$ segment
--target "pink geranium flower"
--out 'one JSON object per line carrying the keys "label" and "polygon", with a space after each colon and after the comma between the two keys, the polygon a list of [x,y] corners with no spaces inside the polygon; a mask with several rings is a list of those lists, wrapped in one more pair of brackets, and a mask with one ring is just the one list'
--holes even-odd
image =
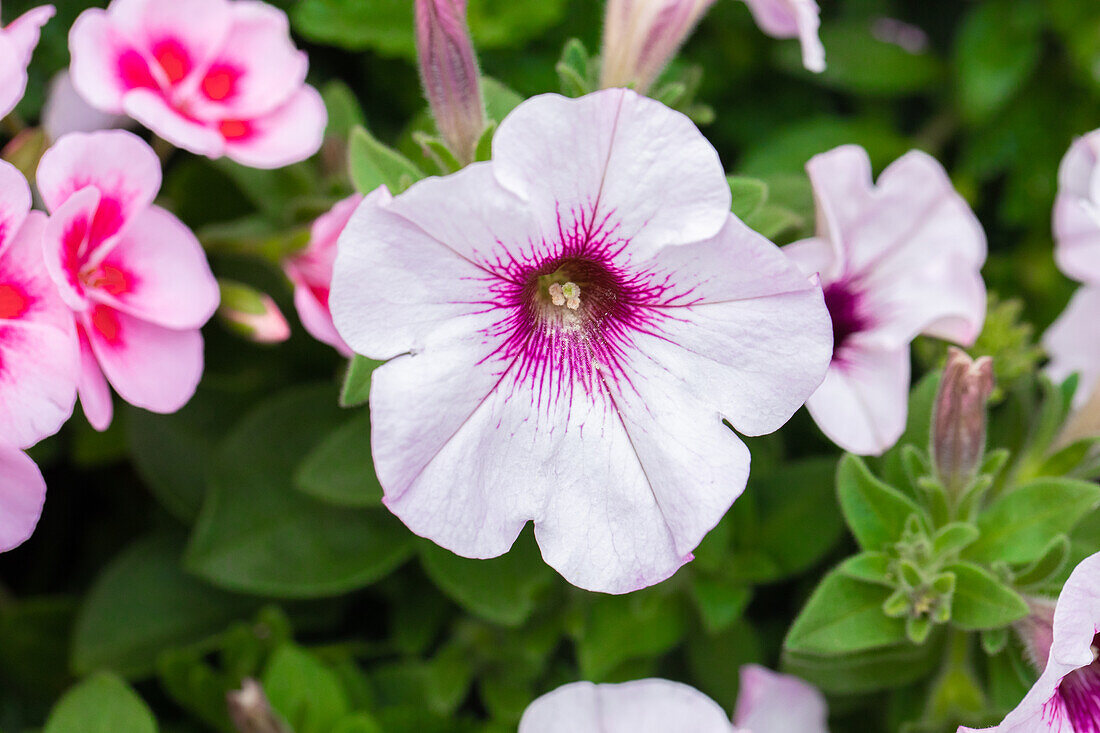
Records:
{"label": "pink geranium flower", "polygon": [[[1047,606],[1035,605],[1035,613],[1028,622],[1025,640],[1037,665],[1045,667],[1039,679],[1016,708],[997,727],[990,729],[999,733],[1036,733],[1040,731],[1055,733],[1093,733],[1100,728],[1100,663],[1097,659],[1097,650],[1100,645],[1100,554],[1093,554],[1076,567],[1064,586],[1052,615]],[[959,732],[974,730],[960,726]]]}
{"label": "pink geranium flower", "polygon": [[1053,218],[1055,245],[1055,258],[1060,269],[1071,278],[1083,283],[1100,284],[1100,164],[1100,130],[1096,130],[1076,140],[1063,159],[1059,169],[1059,183]]}
{"label": "pink geranium flower", "polygon": [[54,141],[71,132],[85,132],[133,126],[133,122],[126,116],[106,113],[89,105],[73,86],[71,76],[66,69],[57,73],[50,82],[42,112],[41,125],[50,141]]}
{"label": "pink geranium flower", "polygon": [[820,12],[816,0],[745,0],[758,26],[767,34],[776,38],[798,38],[801,44],[803,64],[806,69],[819,73],[825,70],[825,51],[818,34],[820,23]]}
{"label": "pink geranium flower", "polygon": [[31,536],[41,515],[45,499],[46,487],[43,477],[34,462],[19,449],[0,444],[0,552],[8,551],[22,544]]}
{"label": "pink geranium flower", "polygon": [[24,95],[28,81],[27,68],[40,37],[40,29],[55,15],[55,8],[50,4],[31,9],[0,30],[0,118],[8,115],[16,106]]}
{"label": "pink geranium flower", "polygon": [[311,231],[310,241],[307,247],[287,260],[284,265],[285,272],[293,284],[295,305],[303,326],[316,339],[334,347],[343,355],[350,357],[353,353],[336,331],[329,309],[329,298],[338,239],[363,197],[356,194],[341,201],[314,222]]}
{"label": "pink geranium flower", "polygon": [[81,347],[80,401],[91,425],[104,430],[113,419],[108,381],[127,402],[155,412],[170,413],[183,406],[193,394],[203,371],[203,341],[199,330],[218,307],[218,289],[196,237],[174,215],[152,204],[161,184],[159,161],[149,145],[125,130],[67,134],[44,154],[37,172],[37,186],[51,215],[43,239],[47,270],[72,312]]}
{"label": "pink geranium flower", "polygon": [[383,193],[359,207],[340,240],[330,301],[337,331],[358,354],[390,361],[374,372],[371,395],[373,456],[388,507],[414,531],[465,557],[490,558],[506,552],[530,519],[545,560],[576,586],[618,594],[659,582],[675,572],[743,490],[748,475],[749,451],[723,420],[745,434],[759,435],[779,428],[821,381],[832,346],[820,289],[794,268],[777,248],[730,215],[730,193],[718,155],[688,118],[629,90],[612,89],[572,100],[551,94],[521,104],[502,123],[494,139],[492,162],[476,163],[453,175],[421,181],[390,202]]}
{"label": "pink geranium flower", "polygon": [[677,730],[701,733],[826,733],[827,710],[822,693],[798,678],[778,674],[757,665],[747,665],[741,668],[741,684],[733,723],[719,705],[702,693],[687,685],[662,679],[648,679],[616,684],[570,683],[535,700],[526,710],[519,725],[519,733],[670,733]]}
{"label": "pink geranium flower", "polygon": [[269,5],[251,0],[113,0],[106,10],[91,8],[80,15],[70,32],[71,72],[75,87],[92,106],[113,114],[126,113],[177,146],[214,158],[225,156],[254,168],[275,168],[308,158],[320,148],[326,123],[326,111],[317,91],[304,83],[309,61],[292,43],[285,13]]}
{"label": "pink geranium flower", "polygon": [[895,444],[905,427],[910,376],[909,342],[922,333],[970,346],[984,323],[986,296],[980,271],[986,256],[986,240],[980,224],[936,160],[921,152],[911,152],[888,167],[874,185],[868,155],[858,146],[844,146],[813,158],[807,166],[816,197],[818,235],[784,248],[808,274],[819,273],[833,324],[834,355],[826,380],[806,405],[822,431],[843,449],[860,454],[878,454]]}

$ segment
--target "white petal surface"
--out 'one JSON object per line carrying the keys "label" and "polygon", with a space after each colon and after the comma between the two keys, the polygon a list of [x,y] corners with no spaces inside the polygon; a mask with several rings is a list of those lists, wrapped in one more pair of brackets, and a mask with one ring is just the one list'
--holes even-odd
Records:
{"label": "white petal surface", "polygon": [[758,665],[749,664],[740,668],[740,685],[734,722],[740,728],[756,733],[827,733],[827,709],[824,697],[817,689],[797,677],[776,673]]}
{"label": "white petal surface", "polygon": [[1059,169],[1058,190],[1053,217],[1053,228],[1055,240],[1055,258],[1059,267],[1066,275],[1081,282],[1100,283],[1100,164],[1100,129],[1075,140],[1063,159]]}

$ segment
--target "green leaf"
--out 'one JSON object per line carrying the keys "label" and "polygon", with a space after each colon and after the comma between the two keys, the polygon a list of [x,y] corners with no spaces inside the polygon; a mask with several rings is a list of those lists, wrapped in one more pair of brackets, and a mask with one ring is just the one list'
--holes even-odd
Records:
{"label": "green leaf", "polygon": [[[71,683],[69,668],[71,630],[76,609],[76,599],[63,596],[7,599],[0,605],[0,679],[0,687],[14,695],[29,707],[52,704]],[[3,708],[3,695],[0,693],[0,708]]]}
{"label": "green leaf", "polygon": [[875,551],[885,549],[901,538],[907,520],[914,515],[920,516],[922,512],[919,506],[908,497],[875,477],[861,458],[847,453],[840,461],[837,474],[837,490],[842,511],[850,528],[863,549]]}
{"label": "green leaf", "polygon": [[982,536],[963,553],[966,558],[982,563],[1000,561],[1010,563],[1026,563],[1038,559],[1047,547],[1049,542],[1058,535],[1070,533],[1080,519],[1100,505],[1100,486],[1093,483],[1063,478],[1044,477],[1030,481],[997,498],[979,516],[977,522]]}
{"label": "green leaf", "polygon": [[413,183],[424,177],[423,173],[410,161],[398,152],[375,139],[366,128],[361,126],[353,129],[349,143],[349,170],[353,183],[358,191],[365,195],[384,185],[395,195],[405,190]]}
{"label": "green leaf", "polygon": [[972,524],[961,522],[954,522],[940,528],[933,537],[933,555],[938,558],[943,558],[956,554],[975,542],[981,536],[978,528]]}
{"label": "green leaf", "polygon": [[157,725],[152,713],[144,701],[123,681],[110,673],[98,673],[86,679],[67,692],[53,709],[42,733],[156,733]]}
{"label": "green leaf", "polygon": [[768,239],[776,239],[782,234],[802,226],[804,220],[799,214],[783,207],[769,204],[765,204],[744,219],[744,223]]}
{"label": "green leaf", "polygon": [[921,646],[905,642],[858,653],[822,656],[802,653],[786,649],[782,655],[782,670],[802,678],[826,692],[841,695],[864,694],[886,689],[899,688],[925,678],[943,661],[943,634],[933,629],[931,637]]}
{"label": "green leaf", "polygon": [[959,628],[970,631],[1004,627],[1026,616],[1029,611],[1027,604],[1020,595],[979,566],[972,563],[959,562],[946,565],[942,571],[956,575],[956,583],[952,601],[951,622]]}
{"label": "green leaf", "polygon": [[255,169],[234,162],[227,158],[222,158],[210,163],[232,180],[257,209],[276,221],[286,221],[290,208],[288,204],[294,199],[312,195],[322,188],[312,168],[304,162],[274,170]]}
{"label": "green leaf", "polygon": [[897,644],[905,640],[905,626],[903,621],[886,617],[881,610],[891,591],[885,587],[853,579],[837,571],[828,574],[817,587],[792,625],[784,644],[785,649],[793,653],[823,655],[848,654]]}
{"label": "green leaf", "polygon": [[481,560],[463,558],[430,542],[422,542],[420,553],[421,563],[429,577],[441,590],[473,614],[495,623],[511,626],[522,624],[534,609],[537,595],[553,579],[553,571],[543,562],[531,532],[527,529],[519,538],[508,553],[496,558]]}
{"label": "green leaf", "polygon": [[620,664],[631,659],[653,657],[665,652],[680,642],[687,625],[686,615],[677,595],[669,594],[658,588],[620,596],[598,596],[590,607],[577,641],[577,654],[583,679],[600,682]]}
{"label": "green leaf", "polygon": [[930,443],[932,409],[941,378],[941,372],[933,371],[923,377],[911,391],[909,399],[906,428],[898,442],[877,461],[878,472],[886,482],[893,486],[904,486],[908,479],[903,456],[905,446],[912,445],[923,451],[929,447]]}
{"label": "green leaf", "polygon": [[1050,582],[1060,574],[1066,567],[1070,552],[1070,541],[1066,535],[1058,535],[1051,540],[1039,558],[1017,575],[1014,582],[1018,587],[1040,586]]}
{"label": "green leaf", "polygon": [[959,106],[965,118],[971,122],[984,122],[1001,109],[1008,100],[1023,87],[1038,65],[1042,49],[1042,12],[1037,4],[1028,0],[994,0],[973,7],[959,28],[955,43],[955,68]]}
{"label": "green leaf", "polygon": [[757,479],[751,479],[751,489],[759,500],[760,516],[752,546],[773,562],[777,569],[775,580],[805,571],[821,560],[839,541],[843,533],[843,519],[837,507],[834,489],[837,462],[832,456],[787,462],[774,472]]}
{"label": "green leaf", "polygon": [[741,616],[752,597],[751,589],[743,585],[729,582],[721,578],[698,576],[693,578],[691,586],[692,596],[699,611],[706,631],[712,635],[724,630]]}
{"label": "green leaf", "polygon": [[342,388],[339,403],[341,407],[348,408],[355,407],[368,403],[372,372],[383,363],[355,354],[349,362]]}
{"label": "green leaf", "polygon": [[185,574],[181,568],[182,540],[170,534],[159,534],[136,542],[109,563],[95,581],[78,614],[73,635],[72,665],[77,674],[105,668],[129,677],[142,677],[154,671],[157,655],[165,648],[198,642],[223,630],[230,622],[255,609],[257,601],[225,593]]}
{"label": "green leaf", "polygon": [[310,496],[332,504],[354,507],[380,506],[383,492],[374,471],[371,449],[370,424],[370,412],[362,409],[355,417],[328,435],[308,454],[295,473],[295,487]]}
{"label": "green leaf", "polygon": [[482,77],[480,81],[482,94],[487,116],[491,122],[500,122],[514,109],[525,100],[522,96],[501,82],[491,77]]}
{"label": "green leaf", "polygon": [[354,128],[365,124],[362,110],[354,93],[346,83],[338,79],[333,79],[325,84],[321,91],[328,115],[328,123],[326,129],[326,136],[346,139]]}
{"label": "green leaf", "polygon": [[885,553],[879,552],[864,552],[847,559],[838,566],[837,571],[853,579],[869,583],[874,583],[890,587],[894,586],[896,581],[892,576],[890,569],[892,562],[891,557]]}
{"label": "green leaf", "polygon": [[358,712],[343,719],[332,729],[331,733],[385,733],[377,721],[365,712]]}
{"label": "green leaf", "polygon": [[564,95],[571,97],[579,97],[593,91],[593,84],[589,53],[581,40],[572,37],[565,44],[561,58],[555,67],[561,86],[561,90]]}
{"label": "green leaf", "polygon": [[766,182],[758,179],[741,176],[728,176],[727,180],[731,190],[732,200],[732,213],[740,219],[745,220],[759,210],[768,198],[768,186]]}
{"label": "green leaf", "polygon": [[[873,32],[870,19],[862,17],[858,19],[824,23],[820,30],[820,37],[827,51],[827,65],[822,73],[813,75],[814,82],[831,88],[868,96],[903,96],[933,88],[942,77],[942,63],[929,51],[912,52],[894,43],[878,39]],[[776,50],[783,67],[809,77],[810,73],[802,70],[801,53],[797,43],[779,45]]]}
{"label": "green leaf", "polygon": [[303,598],[334,595],[367,585],[390,572],[412,553],[412,535],[385,509],[354,509],[329,505],[306,496],[293,487],[294,470],[341,418],[334,391],[328,385],[300,387],[278,394],[253,409],[233,430],[217,452],[211,470],[211,486],[185,556],[188,569],[225,588],[262,595]]}
{"label": "green leaf", "polygon": [[334,672],[323,665],[311,654],[292,644],[286,644],[275,651],[262,676],[263,688],[272,706],[291,726],[295,733],[330,733],[335,724],[349,713],[349,704],[338,677]]}

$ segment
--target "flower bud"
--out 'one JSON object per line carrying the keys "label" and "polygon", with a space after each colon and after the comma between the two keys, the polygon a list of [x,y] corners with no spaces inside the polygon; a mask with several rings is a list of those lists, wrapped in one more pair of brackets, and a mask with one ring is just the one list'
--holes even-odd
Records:
{"label": "flower bud", "polygon": [[951,347],[933,410],[932,437],[932,452],[937,474],[944,486],[950,490],[961,490],[967,486],[976,473],[984,454],[986,427],[986,403],[994,386],[992,358],[985,356],[973,361],[962,349]]}
{"label": "flower bud", "polygon": [[222,321],[233,331],[257,343],[270,344],[286,341],[290,335],[290,329],[288,324],[274,300],[268,295],[243,284],[227,280],[218,280],[222,300],[217,313]]}
{"label": "flower bud", "polygon": [[242,681],[242,688],[238,691],[230,691],[226,696],[229,715],[234,725],[240,733],[291,733],[290,728],[283,723],[272,709],[260,684],[255,679],[247,678]]}
{"label": "flower bud", "polygon": [[422,83],[438,128],[451,151],[460,162],[465,164],[474,161],[477,144],[487,124],[479,83],[480,75],[466,21],[466,0],[415,0],[418,53]]}
{"label": "flower bud", "polygon": [[602,55],[601,88],[632,86],[641,93],[645,93],[682,44],[701,17],[715,0],[609,0],[606,10]]}

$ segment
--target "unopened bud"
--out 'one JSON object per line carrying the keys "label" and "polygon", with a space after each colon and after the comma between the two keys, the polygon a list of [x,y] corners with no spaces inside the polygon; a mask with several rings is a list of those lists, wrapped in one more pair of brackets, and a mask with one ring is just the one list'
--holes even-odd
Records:
{"label": "unopened bud", "polygon": [[242,688],[238,691],[230,691],[226,696],[229,715],[236,729],[241,733],[291,733],[290,729],[272,709],[260,684],[255,679],[247,678],[242,681]]}
{"label": "unopened bud", "polygon": [[645,93],[675,54],[705,12],[715,0],[608,0],[606,11],[602,52],[601,88],[633,86],[640,93]]}
{"label": "unopened bud", "polygon": [[974,360],[959,348],[951,347],[933,410],[932,437],[932,454],[938,477],[946,488],[957,491],[965,488],[976,474],[984,454],[986,431],[986,403],[994,387],[993,360],[987,356]]}
{"label": "unopened bud", "polygon": [[464,164],[474,161],[477,144],[487,124],[479,83],[480,75],[466,21],[466,0],[415,0],[418,53],[422,83],[438,128],[443,138],[458,161]]}
{"label": "unopened bud", "polygon": [[274,300],[268,295],[241,283],[227,280],[219,280],[219,287],[221,294],[221,302],[218,312],[219,318],[233,331],[248,339],[258,343],[268,344],[286,341],[290,335],[289,325]]}

